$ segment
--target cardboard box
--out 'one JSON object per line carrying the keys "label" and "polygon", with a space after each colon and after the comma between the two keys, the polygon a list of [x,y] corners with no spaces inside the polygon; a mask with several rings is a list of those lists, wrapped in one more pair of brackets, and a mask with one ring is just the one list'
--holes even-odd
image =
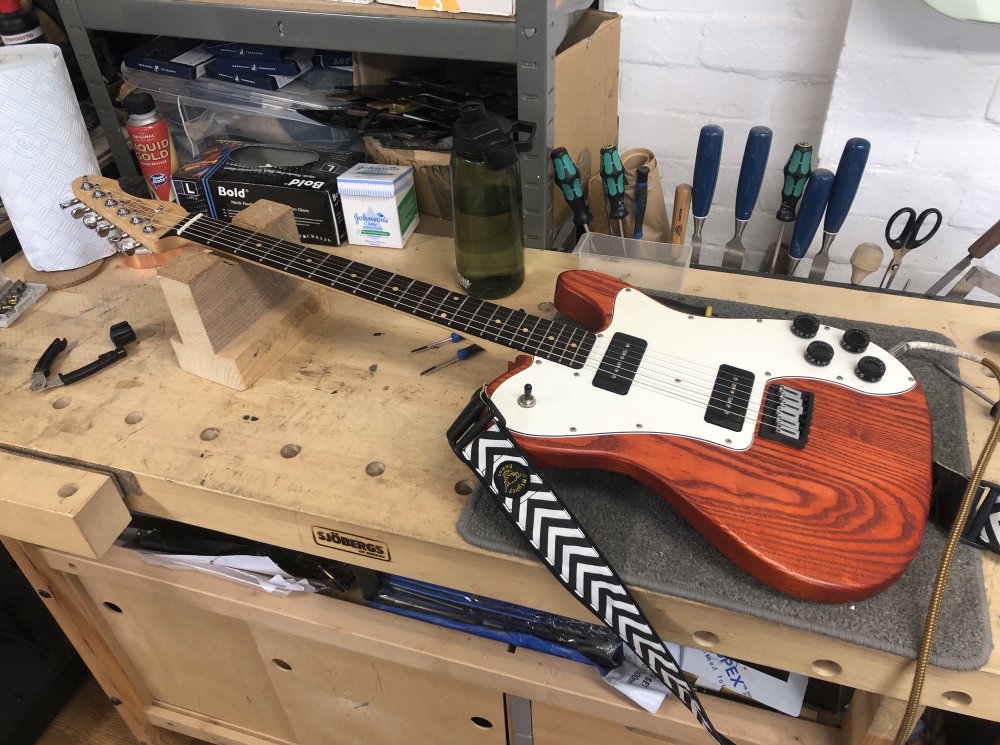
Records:
{"label": "cardboard box", "polygon": [[[565,146],[579,168],[585,185],[598,170],[600,147],[618,141],[618,92],[621,16],[613,12],[585,11],[563,41],[555,60],[554,146]],[[449,154],[435,151],[385,148],[371,138],[365,138],[367,158],[373,162],[413,166],[418,205],[422,214],[451,219]],[[389,76],[402,73],[416,74],[429,64],[428,60],[359,53],[355,55],[355,85],[370,85],[382,82]],[[558,226],[570,217],[570,213],[558,188],[553,185],[552,201],[554,222]]]}
{"label": "cardboard box", "polygon": [[419,223],[419,216],[413,182],[413,171],[410,167],[379,164],[360,163],[336,178],[346,220],[348,237],[351,244],[383,247],[402,248]]}
{"label": "cardboard box", "polygon": [[515,0],[378,0],[378,2],[390,5],[414,8],[422,10],[432,10],[456,13],[462,12],[506,16],[515,16]]}
{"label": "cardboard box", "polygon": [[362,160],[361,154],[351,151],[325,150],[252,145],[224,140],[218,147],[207,151],[198,159],[182,165],[173,176],[178,203],[190,212],[204,212],[218,219],[229,221],[239,212],[258,200],[267,199],[292,207],[302,242],[323,245],[339,245],[346,241],[346,228],[336,177]]}

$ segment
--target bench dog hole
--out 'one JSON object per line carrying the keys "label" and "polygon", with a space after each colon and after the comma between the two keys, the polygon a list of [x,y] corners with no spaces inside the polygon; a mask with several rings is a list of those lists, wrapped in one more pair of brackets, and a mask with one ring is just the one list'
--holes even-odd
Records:
{"label": "bench dog hole", "polygon": [[366,474],[373,477],[382,475],[385,471],[385,466],[383,462],[375,461],[368,464],[365,469]]}
{"label": "bench dog hole", "polygon": [[719,636],[712,632],[703,630],[700,630],[693,633],[692,636],[695,642],[700,645],[707,648],[711,648],[715,646],[719,643]]}
{"label": "bench dog hole", "polygon": [[472,494],[475,489],[475,485],[469,480],[461,480],[455,484],[455,490],[458,495],[466,496]]}
{"label": "bench dog hole", "polygon": [[279,658],[272,659],[272,663],[281,669],[289,671],[292,670],[292,666],[285,661]]}
{"label": "bench dog hole", "polygon": [[67,407],[71,402],[71,398],[63,396],[59,398],[52,402],[52,407],[56,409],[61,409]]}
{"label": "bench dog hole", "polygon": [[818,659],[811,662],[811,668],[814,674],[819,677],[833,677],[842,673],[842,666],[834,661],[825,659]]}
{"label": "bench dog hole", "polygon": [[61,498],[67,498],[78,492],[78,486],[74,483],[66,483],[57,490],[57,495]]}
{"label": "bench dog hole", "polygon": [[220,430],[217,428],[211,427],[203,430],[200,434],[200,438],[205,441],[210,441],[214,440],[218,438],[220,434]]}
{"label": "bench dog hole", "polygon": [[284,458],[288,459],[296,457],[302,450],[301,446],[294,444],[287,444],[281,448],[280,455]]}
{"label": "bench dog hole", "polygon": [[139,423],[143,420],[144,416],[141,412],[132,412],[125,417],[125,423],[132,425]]}

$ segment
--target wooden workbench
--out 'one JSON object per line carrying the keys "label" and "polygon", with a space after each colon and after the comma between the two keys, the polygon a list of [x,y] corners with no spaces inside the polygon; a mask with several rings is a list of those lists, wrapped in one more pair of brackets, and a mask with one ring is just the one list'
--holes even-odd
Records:
{"label": "wooden workbench", "polygon": [[[145,513],[572,616],[589,617],[538,563],[473,548],[454,529],[472,478],[448,448],[443,434],[477,385],[504,372],[512,352],[484,341],[488,352],[428,377],[417,372],[455,348],[411,356],[409,349],[445,336],[440,327],[331,291],[329,319],[246,392],[236,392],[181,372],[168,342],[174,328],[153,271],[131,270],[112,258],[110,267],[85,284],[48,294],[0,339],[0,500],[51,500],[51,492],[118,490],[130,511]],[[91,551],[57,521],[26,538],[17,525],[0,526],[8,546],[139,739],[148,743],[183,742],[188,735],[219,743],[464,743],[505,743],[503,693],[530,699],[536,745],[570,742],[708,742],[686,710],[672,700],[651,716],[614,694],[588,667],[379,612],[366,607],[317,596],[280,598],[204,575],[149,567],[125,548]],[[877,743],[892,736],[914,663],[896,656],[689,601],[639,591],[638,596],[663,638],[861,688],[843,730],[714,698],[707,704],[718,728],[743,745]],[[921,327],[944,333],[967,349],[1000,319],[995,309],[692,269],[684,281],[688,293]],[[41,350],[57,335],[79,342],[60,369],[72,369],[107,350],[109,325],[127,319],[140,337],[123,362],[75,386],[32,394],[27,385]],[[923,703],[1000,721],[1000,651],[980,671],[964,673],[930,668]],[[450,241],[418,235],[401,251],[344,247],[342,255],[445,286],[455,286]],[[572,255],[530,251],[526,283],[506,304],[550,317],[555,274],[576,264]],[[384,543],[392,561],[386,562],[319,545],[312,537],[317,526]],[[977,455],[990,421],[969,398],[970,448]],[[998,623],[997,560],[983,556],[993,624]],[[963,361],[963,376],[986,387],[991,381]],[[100,514],[87,514],[89,535],[100,537]],[[6,266],[17,277],[20,259]]]}

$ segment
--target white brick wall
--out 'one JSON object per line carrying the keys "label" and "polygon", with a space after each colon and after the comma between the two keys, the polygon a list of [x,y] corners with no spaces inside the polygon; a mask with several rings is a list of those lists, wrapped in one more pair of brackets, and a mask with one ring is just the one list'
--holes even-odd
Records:
{"label": "white brick wall", "polygon": [[[705,229],[706,245],[722,246],[731,236],[736,183],[747,132],[756,123],[772,127],[774,136],[767,176],[744,242],[758,258],[776,235],[781,169],[795,141],[813,142],[820,166],[835,169],[845,140],[856,135],[872,140],[870,163],[850,215],[833,247],[830,279],[847,279],[853,246],[865,240],[882,242],[886,218],[901,206],[940,208],[946,221],[933,240],[907,257],[895,287],[912,277],[911,290],[921,290],[964,255],[968,244],[1000,217],[1000,91],[1000,27],[964,23],[947,18],[917,0],[722,0],[606,0],[605,7],[623,14],[620,148],[645,146],[656,152],[669,207],[676,183],[691,181],[698,130],[711,121],[726,128],[723,164],[713,208]],[[1000,272],[1000,250],[984,262]],[[706,261],[718,260],[722,252],[704,251]]]}

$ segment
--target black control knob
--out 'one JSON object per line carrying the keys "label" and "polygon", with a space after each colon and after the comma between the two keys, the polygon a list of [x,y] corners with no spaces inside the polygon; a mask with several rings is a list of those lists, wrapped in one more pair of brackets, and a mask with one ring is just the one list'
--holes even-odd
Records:
{"label": "black control knob", "polygon": [[876,383],[880,381],[886,372],[886,366],[880,359],[870,356],[865,356],[860,359],[855,369],[855,373],[859,379],[871,383]]}
{"label": "black control knob", "polygon": [[847,329],[844,333],[840,343],[842,348],[851,353],[860,354],[864,352],[868,347],[870,343],[870,339],[867,333],[862,330],[856,329]]}
{"label": "black control knob", "polygon": [[791,328],[793,334],[801,338],[814,338],[818,332],[820,325],[819,320],[811,315],[797,315],[793,320]]}
{"label": "black control knob", "polygon": [[808,363],[818,367],[821,367],[829,365],[834,355],[834,348],[829,344],[822,341],[814,341],[809,344],[805,354],[805,358]]}

